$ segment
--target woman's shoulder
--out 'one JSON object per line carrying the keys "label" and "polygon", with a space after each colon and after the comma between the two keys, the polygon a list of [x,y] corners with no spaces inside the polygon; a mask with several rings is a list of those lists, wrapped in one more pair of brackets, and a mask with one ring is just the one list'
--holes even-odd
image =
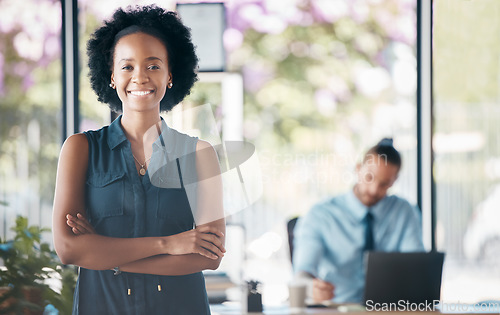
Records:
{"label": "woman's shoulder", "polygon": [[98,129],[92,129],[84,131],[81,134],[87,137],[87,138],[92,137],[97,137],[107,133],[110,126],[109,124]]}
{"label": "woman's shoulder", "polygon": [[206,149],[214,149],[210,142],[201,139],[197,139],[196,146],[196,151],[200,151]]}
{"label": "woman's shoulder", "polygon": [[85,134],[83,133],[78,133],[70,136],[64,141],[63,148],[80,148],[88,147],[88,140]]}
{"label": "woman's shoulder", "polygon": [[82,133],[87,139],[89,146],[93,148],[104,148],[104,146],[114,147],[123,142],[126,138],[124,134],[119,125],[112,124],[93,130],[87,130]]}
{"label": "woman's shoulder", "polygon": [[216,164],[218,165],[217,161],[218,161],[217,153],[214,147],[207,141],[198,139],[196,145],[196,160],[204,165],[212,165],[212,166]]}
{"label": "woman's shoulder", "polygon": [[89,147],[87,137],[83,133],[80,133],[69,136],[65,141],[61,149],[60,160],[72,161],[78,164],[86,163],[88,155]]}

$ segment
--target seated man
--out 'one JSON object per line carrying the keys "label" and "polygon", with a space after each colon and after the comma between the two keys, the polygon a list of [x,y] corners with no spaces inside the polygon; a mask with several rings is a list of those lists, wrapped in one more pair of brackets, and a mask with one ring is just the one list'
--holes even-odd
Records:
{"label": "seated man", "polygon": [[312,298],[317,302],[328,300],[339,303],[353,302],[357,303],[362,302],[364,286],[364,266],[363,262],[364,252],[369,250],[382,251],[400,251],[404,252],[423,251],[420,211],[405,200],[394,195],[388,196],[387,192],[396,180],[401,166],[401,156],[393,146],[392,139],[384,139],[366,153],[362,163],[356,166],[358,180],[351,192],[325,200],[315,205],[308,214],[298,220],[294,233],[294,244],[293,265],[296,276],[312,279]]}

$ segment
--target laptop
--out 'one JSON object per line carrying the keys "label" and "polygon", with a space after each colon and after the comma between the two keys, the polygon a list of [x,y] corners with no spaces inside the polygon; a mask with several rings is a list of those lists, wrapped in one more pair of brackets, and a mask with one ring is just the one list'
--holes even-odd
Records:
{"label": "laptop", "polygon": [[412,303],[432,303],[440,298],[440,294],[443,262],[445,254],[440,252],[427,252],[411,253],[389,252],[369,252],[365,255],[366,260],[364,300],[363,301],[365,305],[376,303],[401,303],[400,301]]}

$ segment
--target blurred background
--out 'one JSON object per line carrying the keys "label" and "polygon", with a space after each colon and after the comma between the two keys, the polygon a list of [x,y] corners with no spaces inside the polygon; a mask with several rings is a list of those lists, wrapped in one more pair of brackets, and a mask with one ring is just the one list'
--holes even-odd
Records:
{"label": "blurred background", "polygon": [[[214,5],[223,9],[200,19],[215,40],[197,43],[199,50],[208,47],[209,55],[201,55],[200,79],[186,100],[165,117],[175,127],[202,136],[223,139],[244,140],[255,145],[262,175],[263,195],[251,205],[230,215],[227,220],[231,227],[228,238],[231,249],[221,267],[236,283],[252,279],[262,281],[264,304],[282,304],[288,297],[287,284],[292,275],[286,227],[287,220],[305,213],[319,200],[350,189],[354,182],[354,168],[364,151],[384,137],[392,137],[403,158],[403,167],[398,181],[391,191],[417,203],[417,14],[417,0],[233,0]],[[433,230],[438,250],[447,252],[442,287],[442,301],[467,303],[500,298],[500,158],[500,40],[500,2],[496,0],[433,0],[433,130],[433,142],[436,226]],[[31,224],[50,227],[58,155],[65,135],[63,104],[62,4],[55,0],[0,0],[0,238],[9,238],[17,215],[27,216]],[[98,102],[89,85],[85,47],[90,35],[118,7],[152,2],[124,0],[79,0],[77,20],[78,98],[76,131],[96,129],[111,122],[109,107]],[[162,7],[179,11],[186,22],[197,13],[193,2],[156,1]],[[203,105],[214,116],[213,123],[207,127],[191,110]],[[222,52],[210,61],[210,49]],[[45,234],[47,241],[52,242],[50,233]]]}

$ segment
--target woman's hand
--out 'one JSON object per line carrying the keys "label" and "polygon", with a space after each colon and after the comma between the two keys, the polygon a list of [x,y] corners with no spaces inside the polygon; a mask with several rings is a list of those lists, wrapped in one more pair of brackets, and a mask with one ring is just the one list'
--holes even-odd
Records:
{"label": "woman's hand", "polygon": [[93,227],[83,215],[79,213],[78,212],[76,217],[69,214],[66,215],[67,220],[66,222],[68,226],[72,228],[72,232],[76,235],[91,234],[97,234],[94,228]]}
{"label": "woman's hand", "polygon": [[221,239],[224,235],[220,230],[212,226],[202,226],[194,229],[167,237],[167,253],[171,255],[199,254],[208,258],[215,260],[223,256],[226,251],[222,242]]}

